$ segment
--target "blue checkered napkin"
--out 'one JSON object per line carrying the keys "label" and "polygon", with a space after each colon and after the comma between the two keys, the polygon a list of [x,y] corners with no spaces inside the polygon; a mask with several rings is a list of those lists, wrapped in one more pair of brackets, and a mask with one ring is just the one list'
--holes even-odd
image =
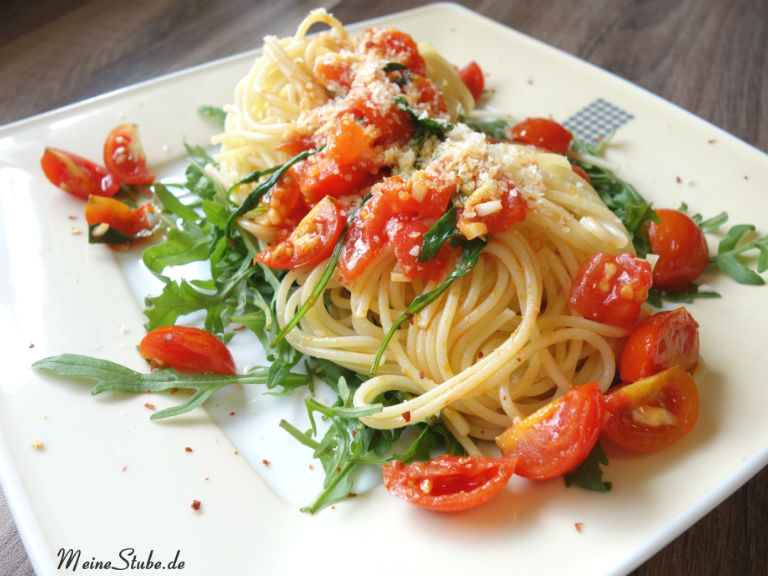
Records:
{"label": "blue checkered napkin", "polygon": [[580,139],[585,141],[598,140],[605,138],[621,126],[633,118],[635,116],[600,98],[580,110],[564,122],[564,126]]}

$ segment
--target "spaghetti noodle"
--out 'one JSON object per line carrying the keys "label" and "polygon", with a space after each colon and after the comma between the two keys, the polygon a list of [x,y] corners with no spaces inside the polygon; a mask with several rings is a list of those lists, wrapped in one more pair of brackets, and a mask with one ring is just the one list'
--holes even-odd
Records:
{"label": "spaghetti noodle", "polygon": [[[634,251],[627,230],[563,156],[520,144],[493,141],[459,121],[475,103],[453,68],[427,45],[409,51],[408,37],[377,28],[353,39],[336,19],[320,9],[311,13],[290,39],[265,38],[263,53],[236,88],[234,103],[227,108],[225,131],[214,140],[221,145],[217,168],[208,167],[210,174],[229,189],[249,173],[284,163],[297,151],[312,148],[315,155],[288,171],[286,181],[266,196],[258,207],[238,220],[241,229],[257,238],[264,247],[284,241],[328,189],[349,214],[367,193],[371,196],[349,224],[340,264],[321,296],[285,339],[299,351],[368,374],[384,338],[416,297],[439,286],[455,256],[447,242],[441,268],[417,260],[425,232],[446,209],[456,209],[459,241],[488,240],[472,270],[454,280],[443,294],[395,331],[376,371],[354,394],[355,406],[371,405],[387,391],[404,392],[406,399],[361,420],[372,428],[393,429],[439,415],[468,453],[479,453],[476,440],[492,440],[513,421],[580,384],[596,380],[604,392],[614,379],[614,346],[628,331],[574,315],[568,304],[569,290],[582,262],[594,252],[617,253]],[[278,323],[287,325],[317,286],[327,260],[290,270],[282,279],[277,296]],[[375,234],[365,227],[383,213],[387,217]],[[331,29],[310,37],[308,30],[317,22]],[[238,187],[232,200],[241,203],[249,188]],[[326,188],[315,186],[325,178]]]}

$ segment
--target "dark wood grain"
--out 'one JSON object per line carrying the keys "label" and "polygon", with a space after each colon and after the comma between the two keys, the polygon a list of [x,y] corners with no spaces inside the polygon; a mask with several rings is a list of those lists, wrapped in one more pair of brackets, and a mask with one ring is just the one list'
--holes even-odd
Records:
{"label": "dark wood grain", "polygon": [[[5,0],[0,21],[0,120],[3,124],[154,77],[256,47],[264,34],[288,35],[310,8],[324,5],[344,22],[356,22],[426,3],[404,0],[257,1],[253,0],[151,0],[31,1]],[[711,122],[764,151],[768,151],[768,3],[764,0],[596,0],[578,3],[565,0],[481,0],[460,3],[629,80]],[[768,574],[765,527],[768,523],[768,470],[764,470],[740,490],[633,573],[637,576],[677,574],[729,575]],[[4,503],[0,494],[0,573],[24,576],[32,573]]]}

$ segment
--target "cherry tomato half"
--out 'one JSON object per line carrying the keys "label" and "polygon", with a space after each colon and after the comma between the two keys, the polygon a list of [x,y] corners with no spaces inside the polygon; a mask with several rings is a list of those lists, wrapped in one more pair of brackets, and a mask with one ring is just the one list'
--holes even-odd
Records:
{"label": "cherry tomato half", "polygon": [[567,155],[573,135],[560,124],[550,119],[534,117],[536,118],[528,118],[517,124],[512,129],[512,133],[515,139],[521,142],[542,148],[555,153],[563,155]]}
{"label": "cherry tomato half", "polygon": [[208,332],[198,328],[174,325],[162,327],[151,331],[142,339],[139,348],[141,356],[150,361],[153,369],[170,367],[182,374],[236,374],[235,364],[230,352],[220,340]]}
{"label": "cherry tomato half", "polygon": [[313,207],[286,239],[270,247],[256,255],[255,259],[272,268],[283,269],[296,269],[301,267],[320,263],[331,255],[344,227],[345,219],[342,205],[334,198],[326,196]]}
{"label": "cherry tomato half", "polygon": [[631,382],[647,377],[671,367],[677,365],[690,372],[696,369],[699,357],[699,343],[698,324],[683,306],[674,310],[659,312],[641,321],[628,336],[619,358],[618,366],[622,381]]}
{"label": "cherry tomato half", "polygon": [[147,168],[145,154],[139,138],[138,130],[136,124],[126,123],[116,127],[108,134],[104,146],[104,160],[107,170],[123,183],[134,185],[144,185],[151,184],[155,178],[154,173]]}
{"label": "cherry tomato half", "polygon": [[571,287],[569,301],[571,308],[586,318],[624,328],[631,328],[637,320],[643,303],[647,299],[648,291],[652,284],[651,264],[628,253],[616,255],[597,253],[583,262]]}
{"label": "cherry tomato half", "polygon": [[475,61],[472,61],[461,69],[458,72],[459,77],[466,86],[472,95],[476,103],[484,90],[484,75],[481,68]]}
{"label": "cherry tomato half", "polygon": [[79,198],[86,199],[91,195],[104,196],[112,196],[120,189],[120,183],[106,169],[93,162],[82,157],[60,149],[47,147],[41,160],[41,167],[47,178],[51,183],[66,192]]}
{"label": "cherry tomato half", "polygon": [[524,477],[541,480],[558,477],[577,467],[588,455],[597,441],[604,425],[604,397],[597,384],[592,382],[571,390],[562,397],[547,404],[526,418],[514,422],[494,440],[506,458],[517,458],[516,474]]}
{"label": "cherry tomato half", "polygon": [[114,198],[91,196],[86,204],[85,211],[86,222],[91,226],[98,224],[105,224],[127,236],[135,236],[153,227],[148,214],[154,211],[151,204],[147,203],[137,208],[132,208],[126,204]]}
{"label": "cherry tomato half", "polygon": [[672,291],[684,289],[701,275],[709,261],[708,247],[704,233],[694,221],[686,214],[677,210],[667,209],[654,210],[662,222],[651,222],[648,229],[648,236],[652,252],[659,256],[653,270],[653,284],[655,288]]}
{"label": "cherry tomato half", "polygon": [[390,493],[415,505],[433,510],[446,512],[461,511],[476,507],[486,502],[503,489],[515,470],[515,461],[511,459],[492,458],[476,455],[468,456],[443,455],[426,462],[416,462],[408,464],[395,460],[384,466],[382,473],[384,485]]}
{"label": "cherry tomato half", "polygon": [[698,418],[699,408],[699,396],[697,387],[691,376],[682,368],[675,366],[657,374],[611,390],[606,396],[606,407],[610,416],[602,433],[610,442],[629,450],[644,452],[653,452],[675,443],[693,429]]}

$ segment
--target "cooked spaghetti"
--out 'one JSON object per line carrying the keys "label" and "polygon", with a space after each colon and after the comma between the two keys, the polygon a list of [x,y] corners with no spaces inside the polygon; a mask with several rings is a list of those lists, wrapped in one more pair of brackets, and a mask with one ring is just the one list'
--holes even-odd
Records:
{"label": "cooked spaghetti", "polygon": [[[355,406],[371,405],[387,391],[404,392],[404,400],[362,420],[373,428],[397,428],[438,415],[469,454],[479,452],[474,439],[493,439],[513,421],[579,384],[596,380],[605,392],[615,374],[614,347],[626,330],[580,317],[568,308],[569,291],[581,263],[591,254],[633,252],[632,243],[623,225],[563,156],[513,142],[495,142],[459,121],[475,103],[454,69],[429,46],[413,44],[409,36],[389,29],[367,30],[361,38],[350,37],[337,20],[321,10],[312,12],[291,39],[266,38],[262,54],[237,87],[234,104],[228,107],[225,131],[214,141],[222,146],[211,174],[233,193],[232,201],[241,203],[250,187],[235,185],[247,174],[285,163],[304,152],[257,207],[238,219],[240,229],[260,241],[269,264],[279,251],[311,252],[324,237],[323,222],[307,220],[328,194],[344,216],[354,215],[338,241],[344,243],[339,263],[319,298],[285,339],[300,352],[369,374],[385,337],[416,297],[440,286],[453,267],[462,265],[460,248],[447,241],[429,261],[420,257],[426,232],[450,209],[456,214],[453,244],[488,240],[468,274],[458,275],[438,298],[395,330],[375,373],[355,392]],[[288,268],[277,294],[278,323],[284,327],[311,296],[329,262],[327,250],[320,261]],[[314,36],[307,33],[318,22],[331,28]]]}

